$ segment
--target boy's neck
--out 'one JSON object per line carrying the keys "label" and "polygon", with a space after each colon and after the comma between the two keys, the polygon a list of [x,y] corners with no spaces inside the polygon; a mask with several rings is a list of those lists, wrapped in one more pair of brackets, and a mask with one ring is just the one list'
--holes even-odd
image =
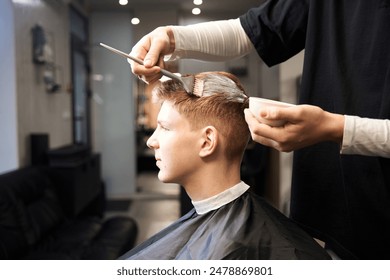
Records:
{"label": "boy's neck", "polygon": [[190,198],[194,201],[203,200],[218,194],[237,184],[241,181],[240,174],[240,167],[233,167],[233,165],[219,166],[214,165],[213,167],[210,167],[198,174],[194,180],[192,180],[183,186]]}

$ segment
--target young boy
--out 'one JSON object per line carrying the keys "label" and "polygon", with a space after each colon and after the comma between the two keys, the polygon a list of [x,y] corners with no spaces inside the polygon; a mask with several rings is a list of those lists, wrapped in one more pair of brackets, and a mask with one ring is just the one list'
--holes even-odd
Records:
{"label": "young boy", "polygon": [[327,253],[308,235],[290,220],[260,197],[249,191],[249,186],[240,180],[240,168],[242,157],[250,136],[249,130],[244,117],[244,109],[248,107],[248,98],[236,77],[224,72],[208,72],[195,75],[194,94],[187,94],[179,82],[172,80],[162,82],[155,90],[155,95],[162,105],[157,119],[158,127],[147,142],[148,146],[155,151],[156,163],[159,169],[158,178],[163,182],[181,184],[191,199],[195,208],[168,227],[124,255],[121,259],[329,259]]}

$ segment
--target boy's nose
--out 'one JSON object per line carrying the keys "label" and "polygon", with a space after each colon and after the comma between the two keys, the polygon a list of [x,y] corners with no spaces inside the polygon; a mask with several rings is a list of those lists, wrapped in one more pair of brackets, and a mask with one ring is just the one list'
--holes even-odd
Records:
{"label": "boy's nose", "polygon": [[155,131],[149,138],[146,143],[147,145],[150,149],[156,149],[158,145],[157,141],[155,137]]}

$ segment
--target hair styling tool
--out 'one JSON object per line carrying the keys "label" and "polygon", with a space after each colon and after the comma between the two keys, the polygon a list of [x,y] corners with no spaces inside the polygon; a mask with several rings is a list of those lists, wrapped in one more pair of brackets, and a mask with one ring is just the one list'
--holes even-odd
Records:
{"label": "hair styling tool", "polygon": [[[182,84],[184,89],[188,94],[192,94],[193,93],[194,81],[194,76],[192,75],[184,77],[182,77],[164,69],[160,68],[161,73],[165,76],[178,81]],[[136,62],[139,64],[143,65],[143,61],[126,53],[121,51],[102,43],[100,43],[100,45],[113,52]]]}

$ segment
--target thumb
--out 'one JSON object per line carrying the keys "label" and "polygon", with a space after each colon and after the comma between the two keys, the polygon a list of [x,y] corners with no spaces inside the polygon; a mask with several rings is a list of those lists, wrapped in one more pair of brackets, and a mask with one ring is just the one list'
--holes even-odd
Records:
{"label": "thumb", "polygon": [[152,67],[157,64],[158,61],[162,50],[160,45],[151,43],[152,44],[149,50],[144,59],[144,65],[147,69],[148,68]]}

